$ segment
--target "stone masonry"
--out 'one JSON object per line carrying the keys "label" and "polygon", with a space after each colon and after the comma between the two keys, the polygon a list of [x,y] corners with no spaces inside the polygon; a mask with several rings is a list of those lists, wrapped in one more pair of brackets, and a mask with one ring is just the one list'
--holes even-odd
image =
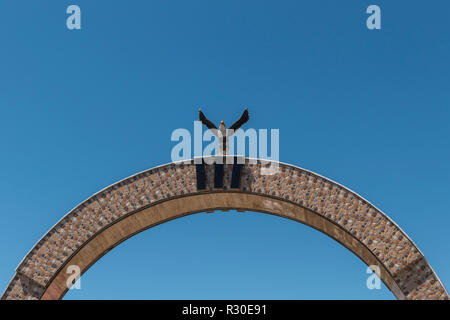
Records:
{"label": "stone masonry", "polygon": [[[240,189],[232,191],[248,194],[254,194],[281,200],[303,207],[326,219],[345,231],[357,240],[371,252],[384,267],[402,292],[396,297],[408,299],[449,299],[448,293],[419,250],[403,231],[388,217],[358,195],[331,181],[306,170],[286,164],[280,164],[279,172],[272,175],[261,175],[261,162],[251,163],[247,158],[242,170]],[[40,240],[19,265],[14,276],[1,299],[40,299],[56,275],[70,258],[96,235],[126,216],[132,215],[147,207],[156,205],[167,200],[202,193],[230,193],[229,186],[232,165],[224,164],[224,187],[220,189],[213,189],[213,166],[206,165],[207,190],[198,191],[196,187],[196,173],[195,166],[191,160],[190,164],[170,164],[148,170],[121,181],[99,192],[67,214]]]}

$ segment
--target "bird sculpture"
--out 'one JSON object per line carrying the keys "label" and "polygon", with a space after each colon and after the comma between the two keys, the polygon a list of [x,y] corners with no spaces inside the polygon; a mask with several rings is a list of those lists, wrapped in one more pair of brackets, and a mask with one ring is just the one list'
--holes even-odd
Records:
{"label": "bird sculpture", "polygon": [[240,119],[235,122],[232,126],[227,129],[225,124],[223,120],[219,123],[219,129],[209,120],[206,117],[200,109],[199,112],[199,119],[207,128],[211,130],[213,134],[219,138],[219,154],[227,155],[228,149],[227,144],[228,146],[228,138],[234,134],[239,128],[249,120],[249,114],[248,109],[245,109]]}

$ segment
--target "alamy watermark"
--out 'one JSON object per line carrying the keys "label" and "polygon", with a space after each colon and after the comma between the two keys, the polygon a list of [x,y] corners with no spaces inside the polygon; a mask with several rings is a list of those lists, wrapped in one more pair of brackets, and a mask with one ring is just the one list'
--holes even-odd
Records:
{"label": "alamy watermark", "polygon": [[70,275],[69,276],[66,281],[66,287],[70,290],[76,289],[79,290],[81,289],[81,270],[79,266],[77,265],[69,265],[67,268],[66,273]]}
{"label": "alamy watermark", "polygon": [[380,290],[381,288],[381,281],[380,276],[381,278],[380,267],[377,265],[371,265],[367,267],[366,272],[366,273],[371,275],[366,279],[366,285],[369,290],[371,290],[375,289]]}
{"label": "alamy watermark", "polygon": [[[81,30],[81,9],[79,5],[72,4],[67,7],[66,12],[69,15],[66,20],[66,25],[67,29],[72,30]],[[365,13],[370,15],[366,21],[366,25],[369,30],[381,30],[381,8],[377,5],[369,5],[366,9]]]}
{"label": "alamy watermark", "polygon": [[367,18],[366,23],[366,25],[369,30],[380,30],[381,28],[381,10],[379,6],[377,5],[371,5],[366,9],[366,13],[371,15]]}
{"label": "alamy watermark", "polygon": [[80,30],[81,28],[81,10],[79,6],[77,5],[71,5],[67,7],[66,12],[66,13],[71,15],[67,17],[66,21],[66,25],[67,29],[72,30]]}
{"label": "alamy watermark", "polygon": [[[246,130],[240,129],[234,131],[228,128],[225,132],[215,129],[210,129],[203,131],[201,121],[194,121],[193,136],[188,129],[180,128],[174,130],[171,135],[171,142],[179,142],[172,148],[171,155],[172,162],[190,163],[190,159],[194,158],[194,163],[199,164],[203,162],[207,164],[220,163],[233,164],[234,160],[233,156],[237,156],[237,164],[244,164],[247,145],[248,147],[249,164],[257,164],[257,157],[262,165],[261,174],[266,175],[271,175],[278,172],[279,164],[279,129],[258,129],[250,128]],[[203,142],[209,143],[203,149]],[[224,143],[226,147],[225,153],[223,150]],[[270,133],[270,144],[268,142]],[[270,147],[270,157],[269,154],[269,145]]]}

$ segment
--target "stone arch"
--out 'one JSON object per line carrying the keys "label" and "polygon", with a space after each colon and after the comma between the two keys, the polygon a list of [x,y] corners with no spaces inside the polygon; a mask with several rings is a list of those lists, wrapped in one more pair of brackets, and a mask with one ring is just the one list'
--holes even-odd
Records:
{"label": "stone arch", "polygon": [[303,223],[328,235],[353,252],[368,265],[379,265],[381,272],[381,279],[398,299],[449,299],[449,294],[421,252],[412,241],[390,218],[360,196],[340,185],[314,173],[288,164],[279,164],[279,171],[272,175],[261,175],[261,169],[267,165],[258,160],[246,158],[243,165],[198,165],[192,160],[164,165],[137,174],[114,184],[97,193],[73,209],[42,237],[17,267],[15,275],[4,292],[2,299],[61,299],[67,291],[68,267],[75,264],[84,272],[107,252],[128,238],[155,225],[180,217],[199,212],[219,210],[257,211],[276,215]]}

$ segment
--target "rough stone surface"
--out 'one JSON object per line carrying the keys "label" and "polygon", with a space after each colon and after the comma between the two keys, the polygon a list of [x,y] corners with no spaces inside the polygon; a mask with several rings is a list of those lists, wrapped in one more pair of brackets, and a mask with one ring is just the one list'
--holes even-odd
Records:
{"label": "rough stone surface", "polygon": [[[366,246],[384,266],[396,283],[406,299],[449,299],[448,293],[421,253],[408,237],[385,215],[365,200],[342,186],[308,171],[287,164],[280,164],[279,172],[272,175],[261,175],[261,163],[252,164],[246,159],[241,178],[241,188],[237,192],[262,195],[290,202],[310,210],[324,217],[345,230]],[[196,190],[196,172],[194,164],[167,164],[138,174],[115,184],[96,194],[69,213],[38,242],[18,267],[14,276],[1,299],[39,299],[58,271],[75,252],[95,235],[120,219],[144,208],[168,199],[205,192],[227,192],[230,186],[232,165],[224,165],[224,188],[219,190],[213,188],[214,171],[213,166],[206,165],[207,189],[200,192]]]}

